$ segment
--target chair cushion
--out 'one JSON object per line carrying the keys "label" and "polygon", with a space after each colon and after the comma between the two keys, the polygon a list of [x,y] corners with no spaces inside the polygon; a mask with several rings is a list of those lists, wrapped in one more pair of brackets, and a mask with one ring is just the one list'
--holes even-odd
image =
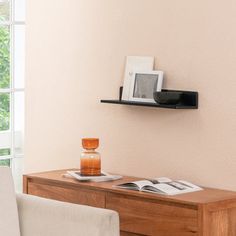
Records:
{"label": "chair cushion", "polygon": [[10,168],[6,167],[0,167],[0,220],[0,234],[6,236],[20,236],[20,232],[18,214],[16,201],[16,197],[14,187],[13,180]]}

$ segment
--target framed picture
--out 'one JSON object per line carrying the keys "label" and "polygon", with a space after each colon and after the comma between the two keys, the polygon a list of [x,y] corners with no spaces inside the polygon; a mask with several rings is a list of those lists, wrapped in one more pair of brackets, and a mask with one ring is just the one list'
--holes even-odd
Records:
{"label": "framed picture", "polygon": [[163,79],[163,71],[135,71],[132,76],[129,94],[129,101],[137,101],[142,102],[155,103],[153,96],[154,91],[161,91],[162,87]]}
{"label": "framed picture", "polygon": [[150,57],[134,56],[127,56],[126,59],[126,66],[125,70],[123,87],[122,100],[129,100],[129,96],[131,81],[134,71],[152,71],[154,66],[154,57]]}

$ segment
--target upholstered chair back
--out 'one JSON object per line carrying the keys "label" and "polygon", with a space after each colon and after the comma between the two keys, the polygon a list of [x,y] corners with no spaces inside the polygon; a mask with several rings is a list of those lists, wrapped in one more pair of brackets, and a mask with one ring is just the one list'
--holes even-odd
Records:
{"label": "upholstered chair back", "polygon": [[10,168],[6,167],[0,167],[0,220],[0,235],[5,236],[20,236],[20,231],[17,206],[16,199],[16,198],[11,170]]}

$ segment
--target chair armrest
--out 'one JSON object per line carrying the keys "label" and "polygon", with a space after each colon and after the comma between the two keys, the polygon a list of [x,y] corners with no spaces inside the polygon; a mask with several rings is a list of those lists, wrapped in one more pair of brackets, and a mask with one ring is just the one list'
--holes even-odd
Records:
{"label": "chair armrest", "polygon": [[56,201],[23,194],[17,194],[17,202],[19,214],[20,226],[22,236],[96,236],[119,236],[119,219],[118,214],[114,211],[86,206]]}

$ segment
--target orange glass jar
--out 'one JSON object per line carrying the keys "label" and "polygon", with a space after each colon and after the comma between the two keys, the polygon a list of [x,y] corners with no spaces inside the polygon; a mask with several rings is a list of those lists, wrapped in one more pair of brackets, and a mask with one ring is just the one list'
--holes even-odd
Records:
{"label": "orange glass jar", "polygon": [[82,140],[82,145],[85,150],[81,154],[80,163],[80,167],[81,175],[86,176],[97,176],[101,175],[101,160],[100,153],[95,151],[96,147],[97,149],[99,145],[99,139],[97,138],[85,138],[83,139]]}

